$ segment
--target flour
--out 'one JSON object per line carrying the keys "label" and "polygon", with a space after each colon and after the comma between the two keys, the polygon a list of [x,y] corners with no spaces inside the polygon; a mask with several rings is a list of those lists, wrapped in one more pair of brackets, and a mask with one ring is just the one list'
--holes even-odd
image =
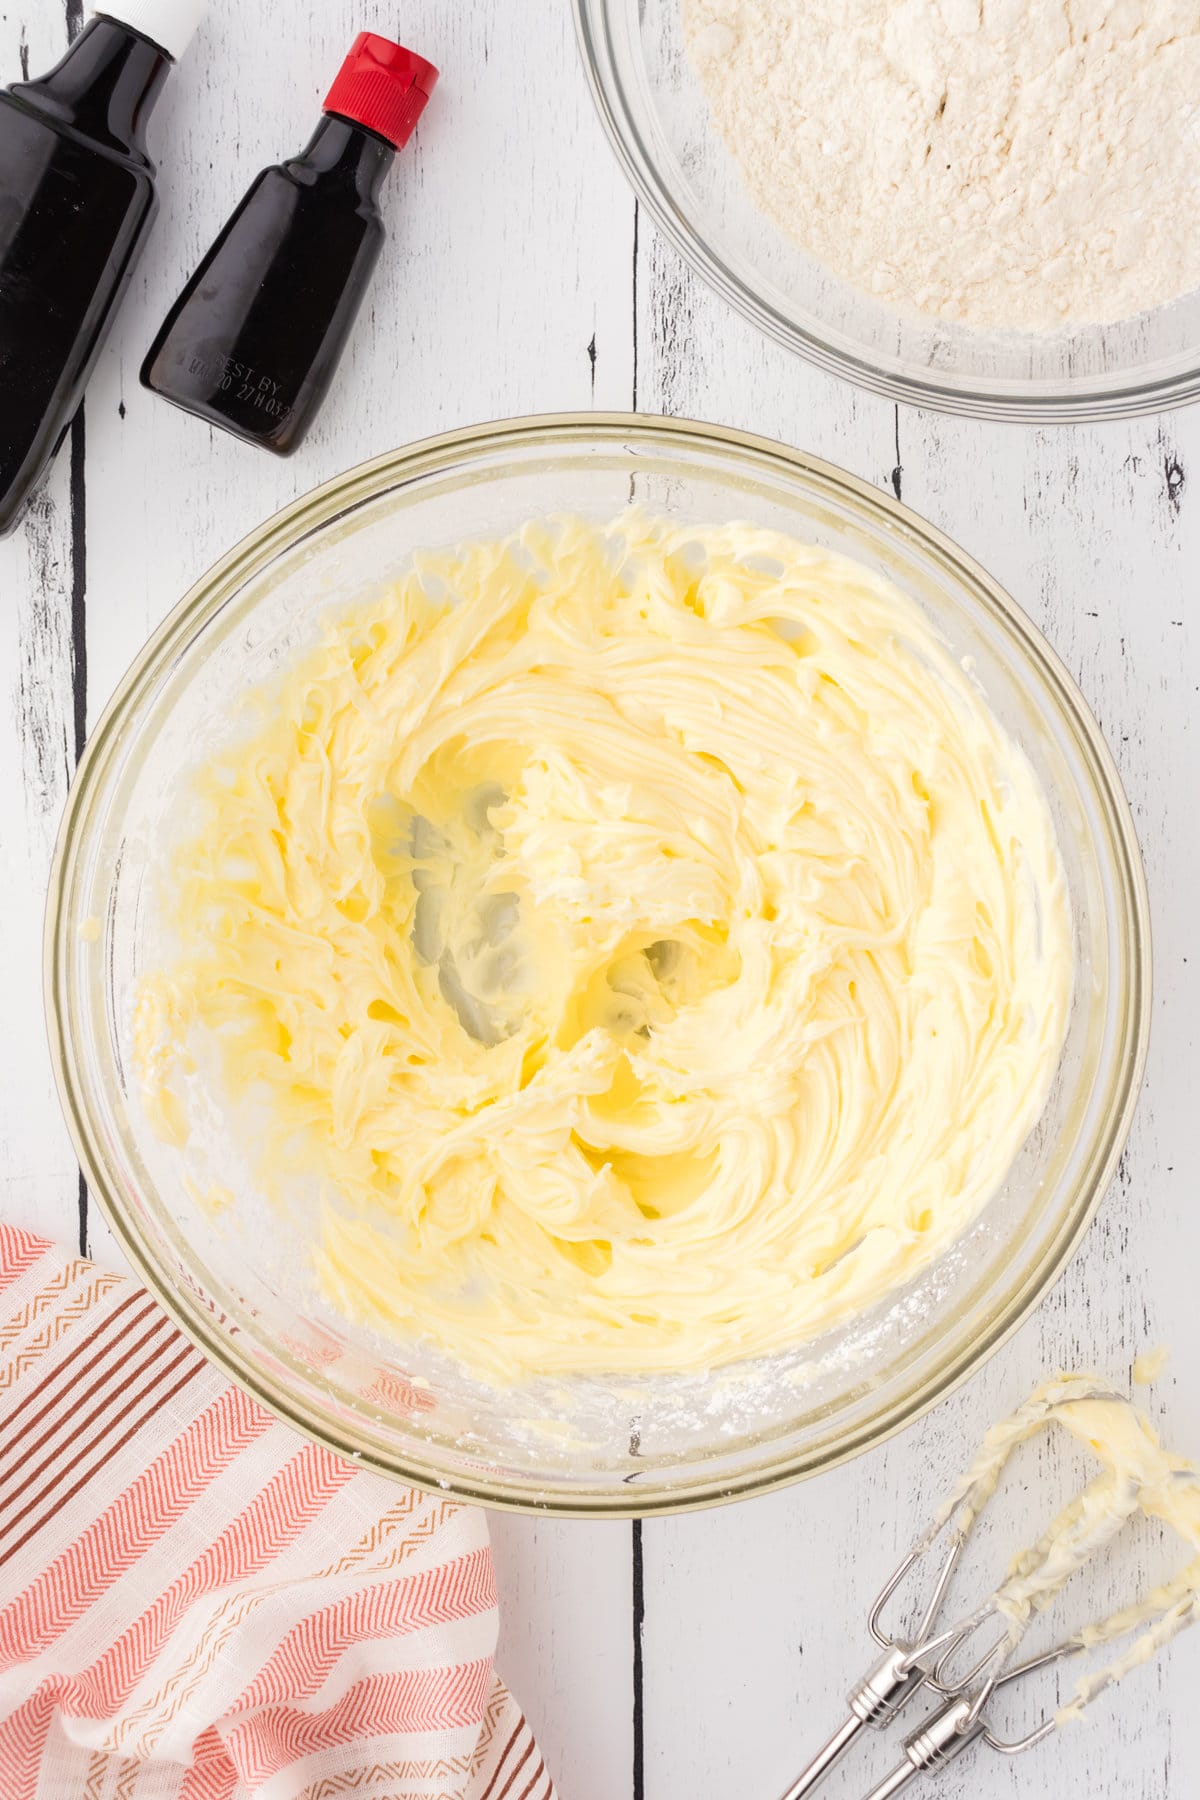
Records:
{"label": "flour", "polygon": [[681,0],[689,54],[755,204],[832,271],[885,302],[981,327],[1035,331],[1122,319],[1200,287],[1200,4],[1192,0],[796,0]]}

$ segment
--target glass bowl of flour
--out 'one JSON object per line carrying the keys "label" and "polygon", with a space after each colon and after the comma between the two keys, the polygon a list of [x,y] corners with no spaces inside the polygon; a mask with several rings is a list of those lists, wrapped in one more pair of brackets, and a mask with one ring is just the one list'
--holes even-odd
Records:
{"label": "glass bowl of flour", "polygon": [[1200,207],[1194,150],[1200,130],[1200,35],[1182,33],[1170,2],[1066,9],[1050,0],[955,0],[617,0],[574,0],[583,58],[601,117],[628,177],[664,235],[722,296],[769,334],[825,369],[890,398],[960,414],[1015,421],[1103,418],[1175,407],[1200,392]]}

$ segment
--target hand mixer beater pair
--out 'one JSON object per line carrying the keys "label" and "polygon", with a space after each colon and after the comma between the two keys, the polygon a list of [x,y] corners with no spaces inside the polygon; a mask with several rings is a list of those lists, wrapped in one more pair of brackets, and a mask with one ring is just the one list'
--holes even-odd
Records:
{"label": "hand mixer beater pair", "polygon": [[[1129,1399],[1089,1376],[1073,1375],[1046,1382],[1015,1414],[988,1431],[975,1461],[878,1595],[869,1615],[869,1630],[884,1653],[848,1696],[849,1716],[788,1789],[782,1800],[802,1800],[813,1793],[864,1730],[887,1728],[923,1689],[941,1702],[903,1742],[903,1759],[865,1798],[890,1800],[923,1775],[933,1774],[978,1739],[1004,1757],[1020,1754],[1044,1740],[1134,1667],[1148,1660],[1200,1614],[1200,1470],[1163,1450],[1152,1427]],[[1000,1585],[973,1609],[945,1624],[941,1621],[951,1582],[980,1515],[1017,1446],[1056,1423],[1101,1460],[1101,1472],[1065,1506],[1039,1540],[1014,1560]],[[1048,1652],[1018,1660],[1021,1643],[1035,1617],[1050,1605],[1071,1576],[1105,1548],[1137,1513],[1171,1526],[1192,1549],[1194,1557],[1176,1577],[1154,1588],[1145,1598],[1071,1634]],[[988,1720],[989,1705],[998,1690],[1047,1665],[1118,1640],[1129,1640],[1115,1660],[1080,1680],[1070,1702],[1015,1741],[1003,1737]],[[914,1630],[905,1637],[886,1634],[881,1622],[886,1607],[910,1574],[934,1554],[944,1545],[929,1598]]]}

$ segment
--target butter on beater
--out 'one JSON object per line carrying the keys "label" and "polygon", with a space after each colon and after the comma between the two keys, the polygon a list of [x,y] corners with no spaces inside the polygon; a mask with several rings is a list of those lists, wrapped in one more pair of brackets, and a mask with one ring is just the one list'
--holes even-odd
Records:
{"label": "butter on beater", "polygon": [[1149,1386],[1155,1383],[1166,1369],[1170,1358],[1169,1346],[1161,1344],[1137,1356],[1132,1367],[1132,1379],[1135,1386]]}

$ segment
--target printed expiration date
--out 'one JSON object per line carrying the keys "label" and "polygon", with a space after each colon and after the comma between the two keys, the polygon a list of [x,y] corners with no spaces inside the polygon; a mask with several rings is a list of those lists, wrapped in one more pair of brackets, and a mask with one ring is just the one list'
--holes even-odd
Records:
{"label": "printed expiration date", "polygon": [[231,358],[225,358],[210,362],[195,356],[188,362],[188,373],[195,378],[212,384],[223,393],[233,393],[236,400],[278,419],[286,418],[293,407],[279,395],[280,384],[254,368]]}

